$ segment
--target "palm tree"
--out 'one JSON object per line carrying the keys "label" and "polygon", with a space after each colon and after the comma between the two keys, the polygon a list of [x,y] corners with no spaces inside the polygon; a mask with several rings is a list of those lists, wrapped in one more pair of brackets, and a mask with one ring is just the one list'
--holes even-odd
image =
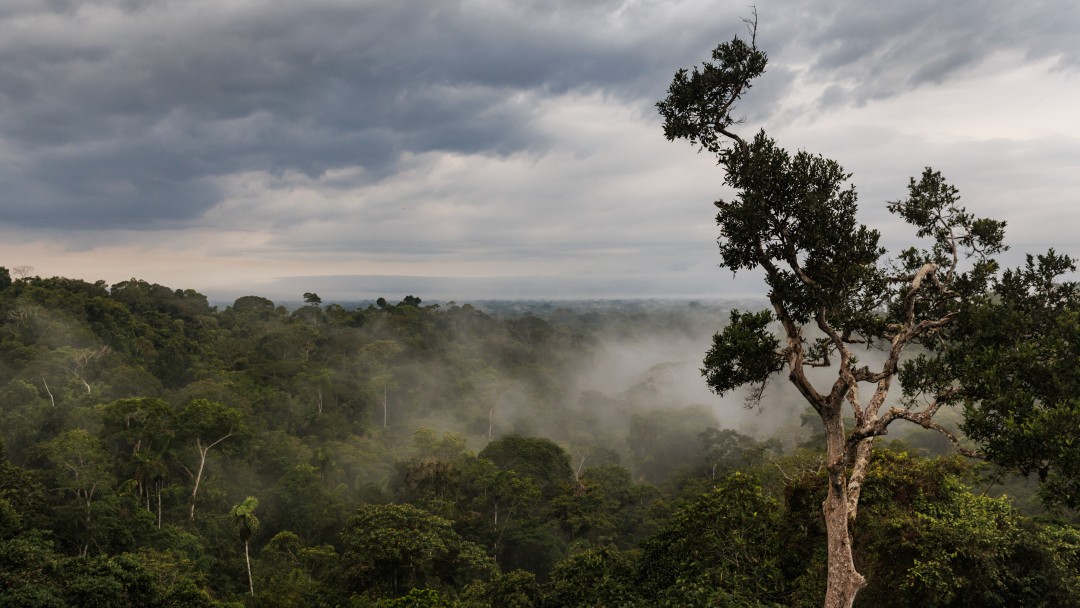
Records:
{"label": "palm tree", "polygon": [[254,512],[258,505],[258,499],[249,496],[241,503],[233,507],[231,511],[232,520],[244,545],[245,557],[247,568],[250,595],[254,596],[254,592],[250,559],[249,554],[249,540],[258,530],[260,523]]}

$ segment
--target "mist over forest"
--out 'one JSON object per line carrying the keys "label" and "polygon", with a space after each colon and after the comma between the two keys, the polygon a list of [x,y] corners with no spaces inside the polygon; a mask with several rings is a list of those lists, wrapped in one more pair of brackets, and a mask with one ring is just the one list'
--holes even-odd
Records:
{"label": "mist over forest", "polygon": [[[429,302],[411,294],[396,302],[333,303],[309,292],[291,306],[253,295],[215,306],[202,294],[134,279],[111,285],[61,277],[11,276],[4,271],[0,297],[0,606],[567,606],[816,605],[824,580],[818,511],[822,457],[815,418],[786,383],[775,381],[752,409],[738,393],[720,398],[708,391],[700,372],[702,355],[734,305],[751,309],[761,303],[646,300]],[[899,434],[876,459],[864,510],[881,515],[860,539],[869,566],[882,573],[863,595],[875,605],[912,605],[940,593],[940,581],[913,579],[905,594],[892,594],[884,580],[955,549],[974,555],[941,563],[955,597],[970,597],[993,576],[1010,580],[994,597],[1016,599],[1016,580],[1037,581],[1057,606],[1074,605],[1080,542],[1074,513],[1041,507],[1032,482],[955,456],[934,434]],[[900,554],[883,548],[897,529],[912,540]],[[1038,570],[1027,569],[1021,555],[1043,559]]]}
{"label": "mist over forest", "polygon": [[1080,222],[1079,5],[1076,1],[939,3],[540,1],[8,0],[0,4],[0,302],[0,608],[779,608],[1080,608]]}

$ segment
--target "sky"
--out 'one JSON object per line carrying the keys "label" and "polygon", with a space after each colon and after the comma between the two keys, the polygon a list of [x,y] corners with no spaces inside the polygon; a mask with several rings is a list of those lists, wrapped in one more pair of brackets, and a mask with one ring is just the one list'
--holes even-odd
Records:
{"label": "sky", "polygon": [[[32,274],[119,282],[133,277],[222,299],[252,294],[288,300],[314,290],[326,300],[418,295],[426,299],[535,298],[720,298],[765,295],[758,277],[735,277],[718,267],[713,201],[725,195],[722,172],[713,157],[664,138],[655,102],[664,97],[675,70],[699,65],[716,45],[744,32],[747,3],[709,0],[0,0],[0,266],[32,266]],[[912,234],[884,210],[927,165],[942,172],[974,214],[1006,220],[1011,263],[1049,247],[1080,257],[1080,2],[985,0],[870,2],[851,0],[760,0],[757,45],[769,54],[769,67],[740,105],[745,135],[763,128],[789,150],[803,149],[835,159],[854,175],[862,221],[882,231],[886,246],[904,246]]]}

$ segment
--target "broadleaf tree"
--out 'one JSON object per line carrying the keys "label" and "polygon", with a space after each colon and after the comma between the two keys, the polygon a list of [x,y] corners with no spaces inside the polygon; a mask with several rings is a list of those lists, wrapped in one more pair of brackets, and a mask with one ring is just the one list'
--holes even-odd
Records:
{"label": "broadleaf tree", "polygon": [[[1004,222],[975,217],[959,204],[959,192],[931,168],[909,181],[907,198],[888,204],[888,210],[914,228],[914,246],[890,255],[880,243],[880,234],[857,220],[857,192],[848,182],[850,176],[836,161],[804,151],[788,152],[762,130],[749,139],[738,133],[735,105],[767,67],[767,55],[756,46],[757,15],[747,23],[748,36],[720,44],[701,68],[677,71],[666,98],[657,103],[668,140],[682,139],[716,155],[725,172],[725,184],[737,193],[731,201],[716,201],[722,266],[734,272],[763,271],[771,308],[760,312],[733,312],[726,327],[715,336],[702,371],[712,391],[721,394],[748,387],[749,402],[760,404],[766,381],[783,372],[820,417],[824,427],[828,486],[823,506],[828,546],[826,607],[851,606],[866,580],[854,567],[851,534],[874,441],[899,419],[944,433],[964,454],[977,455],[933,417],[945,405],[965,403],[970,414],[995,397],[994,389],[964,355],[965,346],[980,341],[959,332],[983,332],[990,325],[972,320],[1001,304],[1008,287],[1027,297],[1038,292],[1037,280],[1021,281],[1011,272],[1001,276],[994,256],[1004,251]],[[1057,284],[1072,261],[1058,255],[1042,276],[1050,285]],[[998,444],[1012,449],[1029,436],[1018,432]],[[1025,463],[1013,453],[1015,462],[1036,470],[1049,459]],[[1065,462],[1072,455],[1058,445],[1056,462]],[[1029,391],[1024,402],[1029,406],[1039,399]],[[895,384],[902,384],[902,395],[890,397]],[[980,422],[968,425],[972,431],[988,427]],[[995,359],[1001,361],[1011,347],[1005,346]]]}

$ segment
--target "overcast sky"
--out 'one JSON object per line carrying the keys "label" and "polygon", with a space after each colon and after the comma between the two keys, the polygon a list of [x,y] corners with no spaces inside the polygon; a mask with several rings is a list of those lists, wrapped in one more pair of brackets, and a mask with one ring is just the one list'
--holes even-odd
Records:
{"label": "overcast sky", "polygon": [[[288,299],[315,289],[326,299],[417,296],[461,301],[490,297],[722,297],[764,293],[754,280],[738,280],[717,267],[713,200],[725,194],[714,158],[664,138],[654,103],[664,96],[675,70],[701,63],[716,44],[742,32],[749,3],[708,0],[303,0],[0,0],[0,266],[33,265],[35,274],[116,282],[133,277],[224,298],[250,293]],[[941,171],[978,215],[1005,219],[1015,255],[1051,247],[1080,257],[1080,2],[991,0],[873,2],[849,0],[760,0],[758,44],[770,55],[769,68],[742,104],[747,135],[763,127],[789,149],[806,149],[836,159],[854,174],[864,221],[882,230],[887,244],[904,244],[910,234],[883,210],[926,165]]]}

